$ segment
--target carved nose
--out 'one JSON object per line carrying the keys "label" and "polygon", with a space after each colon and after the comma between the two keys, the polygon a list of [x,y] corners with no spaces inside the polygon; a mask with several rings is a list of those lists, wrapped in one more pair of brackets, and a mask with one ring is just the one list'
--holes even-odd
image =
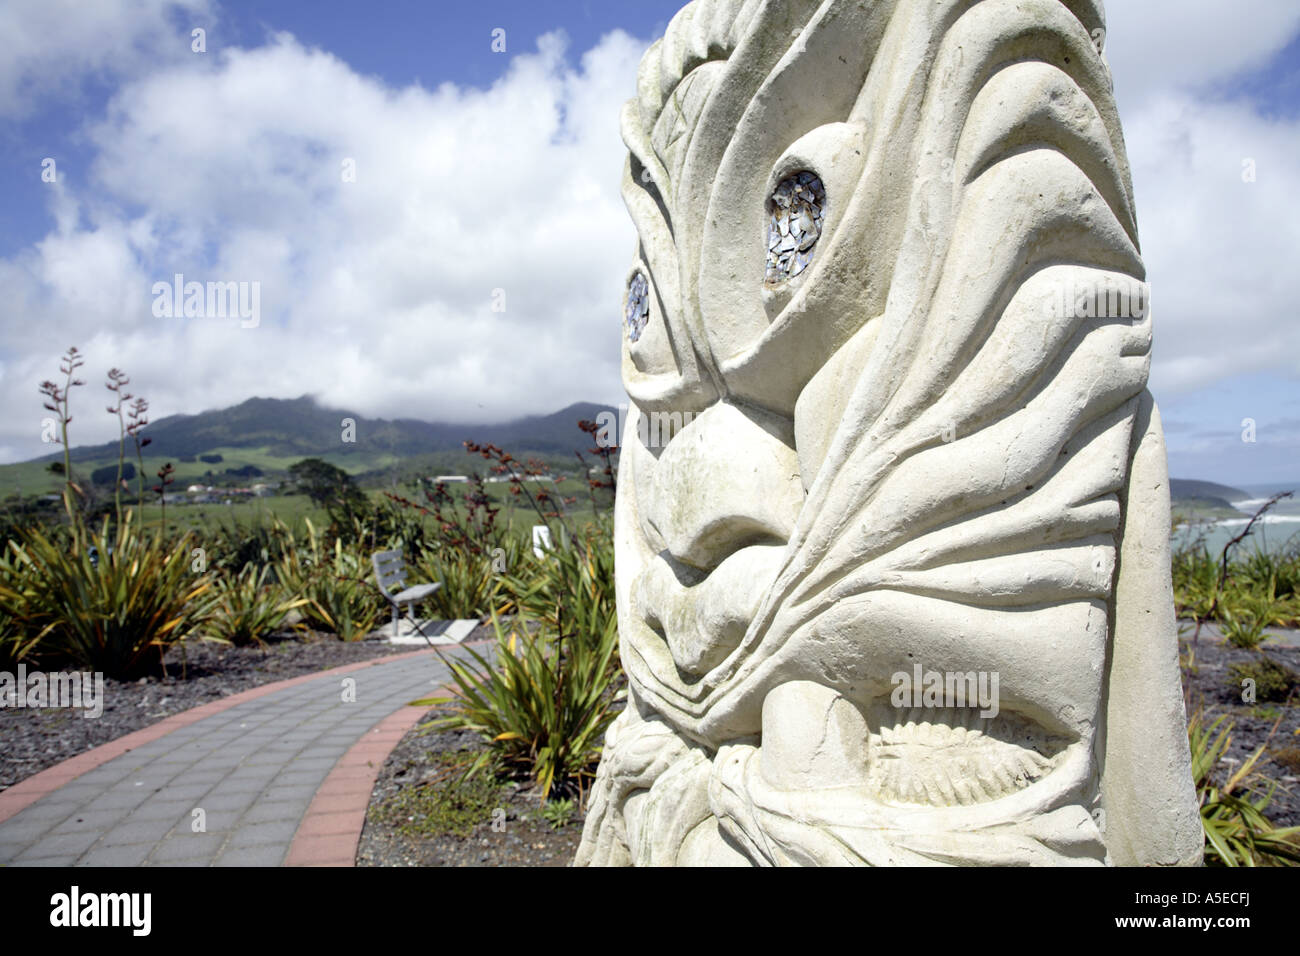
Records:
{"label": "carved nose", "polygon": [[728,403],[717,403],[696,418],[672,439],[656,464],[647,519],[674,559],[708,573],[736,550],[756,544],[787,543],[805,498],[790,421],[768,413]]}

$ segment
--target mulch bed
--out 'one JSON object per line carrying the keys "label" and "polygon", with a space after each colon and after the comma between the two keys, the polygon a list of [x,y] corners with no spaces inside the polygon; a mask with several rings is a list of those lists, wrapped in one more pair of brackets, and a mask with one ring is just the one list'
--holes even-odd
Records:
{"label": "mulch bed", "polygon": [[542,798],[520,781],[503,781],[487,773],[462,784],[464,762],[481,753],[485,746],[475,734],[465,731],[427,731],[443,711],[434,710],[412,729],[390,754],[375,785],[356,860],[358,866],[523,866],[560,867],[570,865],[578,848],[584,818],[576,809],[553,823],[542,816]]}
{"label": "mulch bed", "polygon": [[[1230,667],[1259,661],[1259,654],[1202,637],[1195,646],[1186,638],[1181,642],[1185,691],[1189,691],[1189,716],[1202,706],[1210,722],[1222,715],[1226,716],[1221,729],[1232,722],[1231,741],[1223,760],[1231,769],[1223,767],[1216,773],[1216,782],[1222,784],[1228,775],[1262,745],[1266,745],[1265,754],[1255,768],[1278,784],[1271,801],[1264,813],[1277,827],[1300,825],[1300,689],[1292,684],[1290,700],[1243,702],[1240,678],[1230,673]],[[1273,646],[1266,641],[1263,648],[1268,658],[1286,667],[1294,674],[1300,674],[1300,647]]]}
{"label": "mulch bed", "polygon": [[270,639],[264,647],[235,647],[208,641],[187,642],[183,658],[181,647],[172,648],[164,659],[166,678],[147,678],[127,683],[105,679],[103,714],[90,720],[76,710],[47,708],[0,708],[0,792],[48,767],[185,710],[268,683],[288,679],[370,659],[419,649],[376,642],[345,643],[333,635],[288,633]]}

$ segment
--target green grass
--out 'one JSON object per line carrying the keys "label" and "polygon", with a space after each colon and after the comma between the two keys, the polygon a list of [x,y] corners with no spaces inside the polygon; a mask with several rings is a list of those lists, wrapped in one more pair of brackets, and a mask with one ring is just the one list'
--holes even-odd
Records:
{"label": "green grass", "polygon": [[453,753],[437,753],[433,758],[435,768],[430,779],[415,786],[401,788],[398,792],[370,810],[370,821],[392,826],[401,834],[410,837],[433,837],[445,835],[469,836],[476,825],[491,822],[493,813],[503,801],[504,782],[494,773],[484,773],[453,783],[463,775],[465,764],[478,755],[469,750]]}

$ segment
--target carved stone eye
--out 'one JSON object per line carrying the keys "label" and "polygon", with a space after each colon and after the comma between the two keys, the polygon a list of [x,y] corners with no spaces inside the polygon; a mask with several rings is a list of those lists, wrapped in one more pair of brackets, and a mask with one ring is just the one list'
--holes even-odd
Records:
{"label": "carved stone eye", "polygon": [[632,278],[629,284],[625,311],[628,339],[634,343],[638,341],[648,321],[650,308],[648,282],[644,274],[638,271]]}
{"label": "carved stone eye", "polygon": [[789,175],[777,185],[769,201],[769,220],[765,283],[771,286],[779,285],[801,274],[811,262],[814,247],[822,232],[826,206],[825,186],[817,175],[806,170]]}

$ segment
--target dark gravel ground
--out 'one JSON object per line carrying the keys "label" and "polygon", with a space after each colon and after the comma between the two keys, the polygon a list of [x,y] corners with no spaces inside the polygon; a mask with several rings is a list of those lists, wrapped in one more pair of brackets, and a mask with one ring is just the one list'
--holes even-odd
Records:
{"label": "dark gravel ground", "polygon": [[160,679],[148,678],[129,683],[105,680],[103,714],[94,719],[85,718],[76,710],[45,708],[0,708],[0,791],[50,766],[187,709],[264,684],[418,648],[371,642],[344,643],[332,635],[286,633],[270,640],[262,649],[255,646],[239,648],[205,641],[187,643],[183,678],[181,648],[173,648],[165,658],[167,677]]}
{"label": "dark gravel ground", "polygon": [[[1262,701],[1251,704],[1242,702],[1242,684],[1228,671],[1233,664],[1247,664],[1260,659],[1256,652],[1239,649],[1203,636],[1195,646],[1187,637],[1181,643],[1184,683],[1187,694],[1189,716],[1202,706],[1208,718],[1207,725],[1221,715],[1227,715],[1224,724],[1233,723],[1231,742],[1223,760],[1231,767],[1222,767],[1216,777],[1219,784],[1267,740],[1265,757],[1256,765],[1261,774],[1277,782],[1278,786],[1265,814],[1276,826],[1300,825],[1300,690],[1292,680],[1290,701]],[[1263,645],[1267,657],[1300,675],[1300,646],[1275,646],[1268,642]]]}
{"label": "dark gravel ground", "polygon": [[490,781],[462,785],[455,765],[482,752],[484,746],[474,733],[463,731],[424,732],[440,713],[435,710],[408,733],[386,760],[372,794],[370,808],[358,849],[357,866],[528,866],[557,867],[570,865],[581,839],[582,815],[574,810],[558,829],[540,815],[541,799],[521,783]]}

